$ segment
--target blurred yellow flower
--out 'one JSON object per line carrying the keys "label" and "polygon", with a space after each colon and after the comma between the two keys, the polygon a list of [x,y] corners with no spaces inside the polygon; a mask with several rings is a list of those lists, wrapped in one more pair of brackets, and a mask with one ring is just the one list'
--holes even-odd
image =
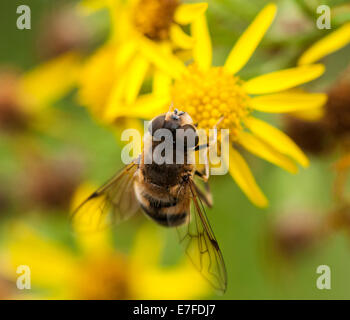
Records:
{"label": "blurred yellow flower", "polygon": [[97,117],[106,107],[121,103],[128,105],[135,102],[148,71],[152,71],[151,65],[153,60],[157,60],[158,64],[162,64],[163,68],[167,68],[167,62],[172,61],[175,67],[178,61],[169,54],[175,49],[190,49],[193,45],[193,39],[183,31],[180,26],[189,24],[206,11],[207,3],[183,4],[178,0],[130,0],[126,1],[110,0],[87,0],[82,2],[82,8],[94,10],[107,7],[111,17],[111,35],[107,43],[90,58],[86,62],[81,75],[79,97],[81,103],[89,108]]}
{"label": "blurred yellow flower", "polygon": [[[245,66],[274,19],[277,7],[273,4],[269,4],[262,10],[236,43],[229,55],[224,66],[220,67],[211,66],[212,58],[211,41],[204,14],[200,16],[191,24],[192,32],[195,42],[193,50],[194,56],[194,63],[186,66],[179,61],[176,65],[169,60],[165,68],[155,58],[154,62],[163,73],[155,75],[152,94],[143,96],[138,99],[132,108],[117,104],[110,105],[106,112],[105,116],[111,121],[120,117],[150,118],[160,113],[167,111],[171,102],[180,109],[189,113],[199,128],[212,129],[223,116],[223,121],[218,125],[218,129],[230,129],[230,139],[231,143],[229,169],[231,175],[243,191],[256,206],[267,207],[268,201],[258,186],[246,162],[237,150],[236,145],[240,145],[252,153],[292,173],[297,173],[296,161],[306,168],[308,164],[308,159],[292,140],[282,132],[263,121],[252,116],[252,111],[258,111],[272,113],[286,113],[303,110],[314,109],[324,104],[326,100],[326,95],[321,93],[309,93],[293,88],[317,78],[324,73],[324,66],[319,64],[296,67],[263,75],[244,81],[236,74]],[[166,75],[170,72],[171,76]]]}
{"label": "blurred yellow flower", "polygon": [[[74,250],[67,245],[49,238],[27,225],[17,222],[7,228],[10,232],[5,236],[6,240],[0,254],[0,273],[9,279],[17,277],[16,270],[19,265],[26,265],[30,267],[31,273],[31,287],[30,298],[67,299],[191,299],[203,297],[210,292],[210,287],[188,260],[183,261],[176,265],[169,267],[164,267],[160,265],[162,246],[162,239],[152,226],[141,227],[129,256],[118,251],[112,246],[111,232],[105,230],[101,232],[89,233],[78,233],[74,245]],[[79,202],[87,193],[91,193],[91,185],[83,185],[78,190],[74,203]],[[16,298],[27,298],[21,295]]]}
{"label": "blurred yellow flower", "polygon": [[4,125],[12,125],[9,122],[18,120],[18,116],[20,121],[32,120],[33,116],[37,115],[43,110],[62,97],[74,87],[77,79],[80,62],[80,58],[78,54],[74,52],[69,52],[45,62],[22,74],[18,74],[14,72],[4,71],[0,73],[0,80],[1,84],[0,95],[0,122],[4,117]]}
{"label": "blurred yellow flower", "polygon": [[82,251],[77,255],[74,251],[62,244],[44,237],[28,226],[18,224],[10,230],[12,234],[6,242],[6,249],[2,250],[1,257],[2,264],[1,273],[8,278],[13,280],[16,276],[16,270],[19,265],[26,265],[30,267],[31,273],[31,284],[33,290],[30,294],[30,298],[67,299],[191,299],[203,297],[210,292],[210,287],[193,266],[188,262],[182,262],[175,266],[165,268],[160,266],[160,240],[153,230],[143,229],[139,233],[129,257],[113,249],[107,233],[90,235],[88,240],[77,239]]}
{"label": "blurred yellow flower", "polygon": [[[168,42],[171,46],[186,49],[191,48],[193,44],[193,40],[182,30],[181,26],[190,24],[195,18],[203,14],[207,8],[207,3],[199,3],[185,4],[180,0],[128,0],[124,1],[120,0],[82,0],[81,5],[82,9],[86,9],[91,12],[103,8],[108,8],[110,12],[112,27],[112,40],[117,43],[123,43],[129,54],[135,53],[140,40],[148,39],[157,43]],[[130,50],[132,45],[133,50]]]}

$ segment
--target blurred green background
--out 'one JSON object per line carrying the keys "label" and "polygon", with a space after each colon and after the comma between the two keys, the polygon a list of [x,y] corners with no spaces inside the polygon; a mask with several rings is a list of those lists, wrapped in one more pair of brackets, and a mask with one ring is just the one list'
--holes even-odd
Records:
{"label": "blurred green background", "polygon": [[[332,164],[338,157],[338,152],[319,156],[310,156],[310,168],[301,170],[299,174],[292,175],[259,159],[246,155],[258,182],[271,203],[267,209],[260,209],[253,206],[234,183],[230,176],[215,176],[211,178],[211,186],[214,198],[214,209],[206,211],[224,255],[228,272],[228,291],[223,297],[211,294],[204,297],[215,299],[350,299],[350,246],[348,234],[344,231],[328,234],[309,244],[308,237],[300,242],[296,239],[279,233],[287,232],[281,224],[285,223],[293,228],[294,221],[298,221],[300,212],[312,216],[311,220],[322,220],[333,207],[332,186],[335,174]],[[0,190],[7,203],[0,210],[0,241],[5,242],[6,229],[10,221],[15,218],[24,221],[49,237],[70,246],[74,237],[68,226],[68,210],[21,205],[21,191],[27,179],[35,179],[26,165],[30,162],[23,151],[32,148],[41,155],[34,162],[62,160],[65,168],[76,165],[74,185],[86,180],[99,184],[107,179],[122,166],[120,158],[121,146],[109,129],[96,123],[85,109],[76,103],[76,92],[74,91],[53,106],[44,131],[35,129],[30,134],[30,143],[7,134],[0,133]],[[279,9],[277,19],[242,74],[243,78],[278,69],[292,66],[300,54],[314,41],[325,35],[327,31],[315,29],[315,8],[317,4],[300,1],[285,0],[277,2]],[[42,30],[41,17],[48,13],[55,13],[59,0],[28,0],[32,13],[32,30],[16,30],[16,8],[24,1],[2,0],[0,6],[0,67],[12,66],[24,72],[42,62],[38,51],[37,40]],[[213,0],[209,2],[209,26],[213,41],[215,64],[222,63],[238,37],[257,13],[269,1]],[[349,63],[350,46],[324,59],[327,69],[325,76],[311,84],[312,90],[325,90]],[[127,254],[140,221],[122,224],[113,230],[115,247]],[[163,262],[168,265],[180,256],[176,238],[171,230],[159,228],[166,245]],[[319,290],[316,286],[317,275],[316,270],[319,265],[329,265],[332,273],[331,290]],[[95,23],[98,30],[96,43],[103,41],[108,28],[108,18],[101,14]],[[332,17],[333,28],[350,19],[349,14]],[[282,127],[280,116],[266,116],[273,123]],[[321,1],[335,7],[349,1],[329,1]],[[311,221],[302,214],[301,229]],[[298,216],[284,222],[285,213]],[[288,240],[297,243],[290,252]],[[56,192],[61,193],[66,184],[62,183]],[[301,227],[297,222],[295,228]]]}

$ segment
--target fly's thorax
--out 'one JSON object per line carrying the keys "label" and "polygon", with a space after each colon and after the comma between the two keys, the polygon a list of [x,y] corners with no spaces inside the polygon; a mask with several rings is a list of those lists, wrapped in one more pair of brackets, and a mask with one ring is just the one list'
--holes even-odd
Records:
{"label": "fly's thorax", "polygon": [[149,183],[168,190],[172,187],[185,184],[189,178],[192,178],[194,173],[195,167],[191,164],[160,164],[153,163],[149,164],[141,163],[140,168],[140,175],[142,175],[142,179],[145,183]]}
{"label": "fly's thorax", "polygon": [[175,140],[170,136],[169,139],[160,139],[160,141],[154,140],[150,137],[148,142],[145,143],[144,150],[144,163],[149,165],[153,164],[184,165],[191,165],[195,164],[195,152],[194,148],[187,148],[187,146],[183,144],[181,138],[179,143]]}

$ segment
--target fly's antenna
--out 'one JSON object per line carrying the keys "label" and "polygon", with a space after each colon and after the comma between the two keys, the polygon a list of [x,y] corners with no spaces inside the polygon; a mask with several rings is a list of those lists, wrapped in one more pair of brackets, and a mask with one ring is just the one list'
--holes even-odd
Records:
{"label": "fly's antenna", "polygon": [[214,130],[214,134],[211,139],[210,138],[209,145],[210,145],[216,142],[218,137],[217,128],[224,119],[224,115],[223,114],[215,125],[213,129]]}
{"label": "fly's antenna", "polygon": [[168,112],[172,112],[171,111],[174,107],[174,103],[173,100],[170,104]]}
{"label": "fly's antenna", "polygon": [[224,119],[225,118],[223,114],[219,119],[217,123],[215,125],[213,129],[215,129],[216,130],[219,125]]}

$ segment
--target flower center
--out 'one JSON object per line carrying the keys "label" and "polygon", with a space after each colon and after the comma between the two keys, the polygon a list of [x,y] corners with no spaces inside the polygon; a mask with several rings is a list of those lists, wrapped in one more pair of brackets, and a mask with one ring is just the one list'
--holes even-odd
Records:
{"label": "flower center", "polygon": [[[213,67],[205,72],[201,71],[194,65],[190,65],[186,74],[180,79],[175,82],[172,88],[172,99],[175,106],[181,107],[181,110],[188,112],[193,119],[194,123],[198,123],[198,128],[207,129],[212,129],[217,124],[217,129],[230,129],[230,139],[235,141],[238,133],[242,130],[242,125],[244,118],[250,113],[249,104],[249,97],[245,92],[242,86],[242,80],[226,73],[222,67]],[[223,117],[222,121],[218,121]]]}
{"label": "flower center", "polygon": [[168,39],[169,35],[169,31],[173,18],[176,8],[179,4],[179,0],[139,0],[134,10],[134,23],[137,29],[143,34],[147,37],[151,39],[156,41],[160,41]]}

